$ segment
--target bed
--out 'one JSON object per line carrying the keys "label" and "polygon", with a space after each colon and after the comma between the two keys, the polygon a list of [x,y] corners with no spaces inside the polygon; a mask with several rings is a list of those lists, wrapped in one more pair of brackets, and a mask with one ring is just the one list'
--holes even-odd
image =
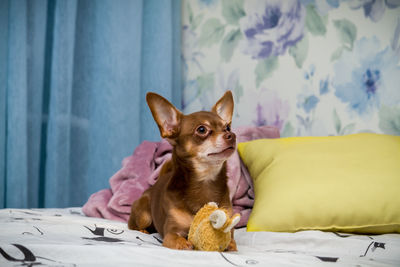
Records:
{"label": "bed", "polygon": [[236,229],[236,238],[238,245],[238,252],[222,252],[178,251],[162,247],[160,235],[155,234],[149,235],[128,229],[125,223],[105,219],[88,217],[83,214],[81,208],[68,208],[64,209],[0,209],[0,266],[111,266],[400,266],[400,234],[364,235],[316,231],[301,231],[294,233],[260,232],[246,232],[245,228]]}

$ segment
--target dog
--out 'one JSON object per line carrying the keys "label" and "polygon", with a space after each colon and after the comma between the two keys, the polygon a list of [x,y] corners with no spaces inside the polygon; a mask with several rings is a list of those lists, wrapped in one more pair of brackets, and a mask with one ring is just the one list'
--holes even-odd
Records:
{"label": "dog", "polygon": [[[232,213],[232,206],[229,195],[226,161],[234,152],[236,148],[236,136],[231,130],[231,125],[234,103],[231,91],[227,91],[216,103],[210,111],[201,111],[185,115],[167,100],[161,96],[152,92],[146,94],[146,100],[154,119],[158,126],[161,137],[166,139],[173,146],[171,159],[164,164],[156,183],[143,193],[141,197],[132,204],[130,217],[128,223],[129,229],[141,231],[147,233],[157,231],[163,238],[163,246],[174,249],[185,250],[190,250],[194,247],[187,239],[190,226],[197,211],[208,202],[216,202],[219,206],[228,210],[230,217]],[[231,229],[232,239],[226,251],[237,251],[237,246]]]}

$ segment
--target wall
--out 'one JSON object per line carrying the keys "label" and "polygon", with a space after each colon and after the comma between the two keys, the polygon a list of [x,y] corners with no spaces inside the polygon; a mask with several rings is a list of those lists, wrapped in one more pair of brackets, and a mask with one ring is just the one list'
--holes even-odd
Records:
{"label": "wall", "polygon": [[340,135],[368,131],[400,135],[400,69],[399,65],[400,49],[400,0],[357,1],[323,0],[284,1],[202,0],[185,0],[182,7],[184,88],[182,105],[187,113],[203,109],[209,109],[225,90],[231,89],[235,96],[235,114],[233,126],[246,125],[274,125],[280,128],[283,136],[314,135]]}

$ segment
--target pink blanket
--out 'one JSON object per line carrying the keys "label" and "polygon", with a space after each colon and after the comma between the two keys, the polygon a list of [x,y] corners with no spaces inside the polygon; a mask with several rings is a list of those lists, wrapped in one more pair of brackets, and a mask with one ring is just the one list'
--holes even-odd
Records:
{"label": "pink blanket", "polygon": [[[87,202],[83,207],[83,211],[87,216],[104,218],[118,221],[127,222],[130,212],[131,204],[140,197],[142,193],[156,182],[162,166],[171,157],[172,147],[167,141],[163,140],[159,142],[153,142],[145,141],[139,145],[131,156],[125,158],[122,163],[122,168],[110,178],[110,184],[111,188],[102,190],[96,193],[92,194]],[[241,214],[241,219],[237,227],[245,226],[252,208],[254,200],[254,193],[251,179],[237,152],[236,152],[227,160],[228,182],[229,189],[234,211]],[[261,127],[241,127],[233,131],[236,133],[238,143],[263,138],[279,138],[279,131],[276,127],[263,126]]]}

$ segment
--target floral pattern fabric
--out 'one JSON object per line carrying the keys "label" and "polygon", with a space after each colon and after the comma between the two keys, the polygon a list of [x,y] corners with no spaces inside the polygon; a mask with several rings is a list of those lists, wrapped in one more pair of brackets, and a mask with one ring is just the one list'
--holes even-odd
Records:
{"label": "floral pattern fabric", "polygon": [[182,57],[184,69],[184,85],[182,106],[185,112],[192,112],[202,109],[209,109],[225,90],[232,90],[235,98],[234,126],[253,125],[272,125],[279,128],[283,136],[326,135],[341,135],[362,132],[373,132],[400,135],[400,0],[270,0],[266,1],[258,0],[185,0],[183,4],[182,33]]}

